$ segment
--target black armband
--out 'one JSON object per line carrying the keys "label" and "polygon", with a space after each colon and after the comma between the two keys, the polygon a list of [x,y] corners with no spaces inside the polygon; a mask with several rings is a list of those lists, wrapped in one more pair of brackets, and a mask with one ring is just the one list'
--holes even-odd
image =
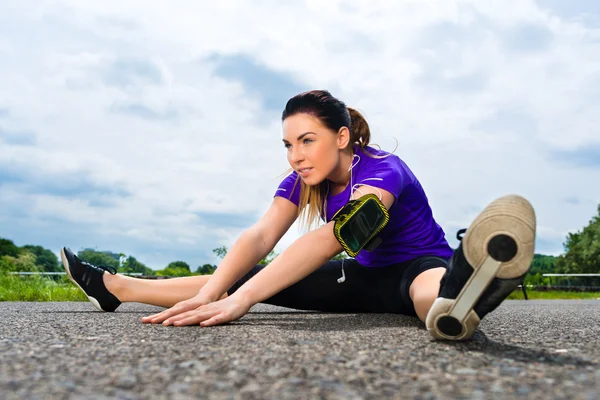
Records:
{"label": "black armband", "polygon": [[352,257],[356,256],[360,250],[364,249],[368,251],[372,251],[381,243],[381,239],[377,236],[389,221],[389,214],[386,208],[376,195],[370,193],[359,198],[350,201],[333,216],[332,221],[335,221],[334,228],[334,234],[348,255]]}

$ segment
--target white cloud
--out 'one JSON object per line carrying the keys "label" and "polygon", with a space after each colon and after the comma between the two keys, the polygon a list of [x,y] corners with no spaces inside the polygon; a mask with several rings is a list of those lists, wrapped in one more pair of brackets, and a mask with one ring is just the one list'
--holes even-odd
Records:
{"label": "white cloud", "polygon": [[[373,141],[390,150],[400,141],[396,153],[408,162],[425,187],[437,218],[453,244],[454,230],[466,226],[488,201],[507,192],[518,192],[532,200],[538,215],[540,251],[557,254],[567,231],[587,224],[600,198],[598,165],[579,166],[553,160],[554,154],[597,147],[600,51],[600,30],[590,22],[599,10],[585,9],[586,18],[528,1],[386,2],[215,2],[208,4],[181,2],[100,2],[53,1],[32,5],[11,0],[0,17],[0,164],[0,236],[54,248],[65,244],[75,248],[88,246],[130,253],[156,269],[181,258],[195,265],[213,261],[210,249],[224,244],[231,245],[243,228],[267,209],[281,173],[287,169],[278,112],[265,105],[292,87],[327,88],[347,103],[364,111],[372,126]],[[238,57],[256,66],[256,72],[278,84],[282,93],[273,93],[267,82],[259,88],[250,74],[220,73],[218,60],[234,60]],[[299,235],[294,227],[280,243],[279,251]],[[18,134],[29,135],[26,141],[13,139]]]}

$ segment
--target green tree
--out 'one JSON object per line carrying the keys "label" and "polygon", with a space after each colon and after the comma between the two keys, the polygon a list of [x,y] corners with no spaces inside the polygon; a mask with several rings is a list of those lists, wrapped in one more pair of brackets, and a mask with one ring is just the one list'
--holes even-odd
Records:
{"label": "green tree", "polygon": [[189,272],[191,272],[189,264],[183,261],[176,261],[169,263],[167,267],[165,268],[179,268],[187,270]]}
{"label": "green tree", "polygon": [[35,263],[39,266],[42,271],[47,272],[62,272],[63,270],[59,265],[58,257],[50,250],[46,249],[41,246],[33,245],[26,245],[22,248],[35,255]]}
{"label": "green tree", "polygon": [[526,276],[524,280],[524,284],[527,285],[540,286],[549,285],[550,281],[548,277],[543,277],[541,273],[536,273],[532,274],[531,272],[526,275]]}
{"label": "green tree", "polygon": [[0,256],[5,256],[18,257],[21,251],[20,250],[11,240],[0,238]]}
{"label": "green tree", "polygon": [[266,265],[273,261],[278,255],[273,249],[270,253],[257,263],[261,265]]}
{"label": "green tree", "polygon": [[40,271],[36,264],[36,259],[34,254],[29,252],[24,252],[17,257],[14,257],[6,255],[0,257],[0,270],[5,273],[8,272],[40,272]]}
{"label": "green tree", "polygon": [[216,266],[214,265],[209,264],[205,264],[203,265],[198,267],[196,271],[196,274],[204,275],[208,275],[213,274],[213,273],[216,269]]}
{"label": "green tree", "polygon": [[156,271],[156,275],[159,276],[169,276],[176,277],[189,276],[193,275],[190,271],[189,269],[182,268],[168,267],[162,270]]}
{"label": "green tree", "polygon": [[223,246],[213,249],[212,252],[218,257],[222,259],[223,258],[224,258],[228,251],[227,247],[223,245]]}
{"label": "green tree", "polygon": [[[273,250],[261,260],[257,264],[264,265],[268,264],[271,262],[279,255]],[[212,250],[214,254],[220,258],[224,258],[228,251],[227,247],[226,246],[222,246]]]}
{"label": "green tree", "polygon": [[556,261],[557,257],[549,255],[535,254],[534,255],[529,272],[529,274],[533,274],[540,273],[542,274],[547,273],[552,273],[556,272]]}
{"label": "green tree", "polygon": [[119,268],[119,272],[126,273],[140,273],[147,276],[151,275],[155,275],[155,271],[145,265],[137,260],[134,256],[129,256],[121,255],[124,260]]}
{"label": "green tree", "polygon": [[119,268],[120,264],[119,259],[119,255],[117,254],[115,259],[115,253],[107,252],[99,252],[95,250],[91,249],[87,249],[78,252],[78,257],[82,260],[91,264],[96,265],[112,266],[117,269]]}
{"label": "green tree", "polygon": [[17,258],[7,255],[3,255],[5,256],[0,256],[0,274],[4,273],[5,274],[9,272],[17,271],[17,267],[15,262]]}
{"label": "green tree", "polygon": [[[563,273],[600,273],[600,205],[598,205],[598,215],[594,216],[590,221],[582,230],[575,233],[569,233],[566,241],[564,245],[565,253],[557,258],[556,262],[557,270]],[[584,279],[572,279],[571,283],[577,282],[577,284],[586,285],[596,285],[600,284],[600,279],[596,278]]]}

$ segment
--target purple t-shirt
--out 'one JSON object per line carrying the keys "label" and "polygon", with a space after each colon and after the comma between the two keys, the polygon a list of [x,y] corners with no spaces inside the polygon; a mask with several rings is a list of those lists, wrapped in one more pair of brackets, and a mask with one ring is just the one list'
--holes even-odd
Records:
{"label": "purple t-shirt", "polygon": [[[339,194],[327,196],[326,222],[330,221],[334,214],[348,202],[351,196],[351,185],[356,189],[357,185],[368,185],[386,190],[395,196],[395,201],[389,210],[390,220],[380,234],[382,242],[373,252],[361,250],[355,258],[360,264],[370,267],[381,267],[407,261],[424,255],[450,258],[453,252],[446,240],[444,232],[434,219],[431,208],[422,186],[407,165],[397,156],[393,154],[383,158],[373,158],[366,155],[360,147],[354,145],[354,153],[359,156],[354,158],[352,173],[352,182]],[[298,206],[299,202],[300,182],[294,185],[298,176],[295,170],[281,182],[275,194],[288,199]],[[367,145],[366,151],[377,156],[390,154]]]}

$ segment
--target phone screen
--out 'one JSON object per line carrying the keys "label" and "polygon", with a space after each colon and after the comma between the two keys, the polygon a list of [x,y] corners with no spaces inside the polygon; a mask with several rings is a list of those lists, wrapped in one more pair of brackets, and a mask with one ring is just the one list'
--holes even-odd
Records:
{"label": "phone screen", "polygon": [[340,229],[340,234],[350,249],[355,252],[362,248],[368,241],[377,228],[385,221],[385,216],[374,200],[367,200],[364,204]]}

